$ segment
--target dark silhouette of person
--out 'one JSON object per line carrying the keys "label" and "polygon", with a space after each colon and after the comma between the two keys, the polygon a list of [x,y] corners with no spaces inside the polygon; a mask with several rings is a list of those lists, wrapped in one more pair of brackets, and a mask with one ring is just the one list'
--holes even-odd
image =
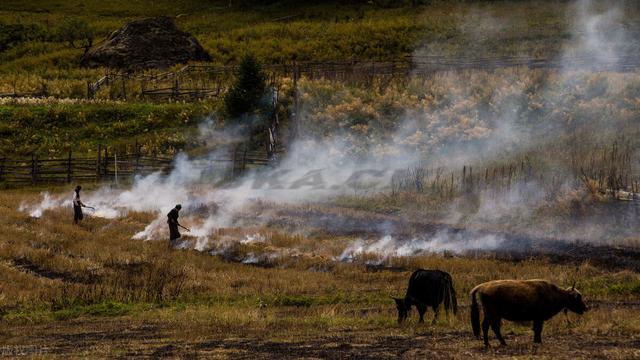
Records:
{"label": "dark silhouette of person", "polygon": [[78,224],[79,221],[83,220],[84,216],[83,214],[82,207],[86,207],[86,205],[81,201],[80,196],[81,186],[79,185],[75,188],[73,200],[74,218],[74,224]]}
{"label": "dark silhouette of person", "polygon": [[172,246],[175,241],[181,237],[179,230],[179,226],[181,226],[178,221],[179,213],[181,209],[181,205],[177,204],[167,215],[168,219],[167,221],[169,226],[170,238],[170,242]]}

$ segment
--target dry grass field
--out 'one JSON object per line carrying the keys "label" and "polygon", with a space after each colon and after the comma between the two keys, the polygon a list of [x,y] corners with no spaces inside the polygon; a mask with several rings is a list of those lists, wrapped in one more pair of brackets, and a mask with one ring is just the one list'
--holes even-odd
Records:
{"label": "dry grass field", "polygon": [[[2,315],[0,331],[0,355],[11,357],[22,355],[35,358],[68,357],[278,358],[503,358],[624,359],[640,357],[640,275],[632,269],[602,267],[587,260],[561,261],[543,256],[514,259],[490,255],[462,256],[450,254],[389,258],[380,266],[371,266],[364,258],[345,263],[335,260],[354,236],[313,232],[292,235],[273,225],[218,230],[214,240],[247,239],[247,235],[263,237],[261,243],[236,242],[236,246],[217,257],[206,251],[168,249],[168,242],[131,240],[132,235],[144,228],[155,215],[146,213],[131,213],[125,217],[110,220],[89,216],[79,227],[72,224],[69,208],[47,211],[37,220],[16,209],[23,201],[39,201],[38,189],[6,190],[0,193],[0,307]],[[468,318],[468,292],[475,284],[496,278],[544,278],[566,287],[575,279],[591,310],[581,317],[570,314],[568,320],[561,314],[545,325],[542,345],[533,345],[531,328],[521,324],[505,323],[507,346],[486,348],[472,336]],[[411,270],[419,268],[439,268],[452,273],[461,308],[457,315],[443,316],[432,327],[429,312],[426,324],[418,324],[415,311],[409,322],[398,326],[392,296],[402,296]],[[268,261],[247,261],[249,254],[256,255],[296,250]]]}
{"label": "dry grass field", "polygon": [[[640,9],[635,2],[559,1],[456,1],[284,2],[161,0],[116,1],[4,0],[0,2],[0,92],[10,97],[0,101],[0,357],[53,358],[406,359],[640,359],[640,180],[639,155],[640,72],[636,67]],[[463,62],[521,58],[555,60],[554,68],[520,67],[437,71],[419,76],[348,82],[308,77],[281,78],[275,112],[249,104],[235,120],[225,96],[209,101],[156,103],[127,93],[125,79],[87,101],[87,81],[96,81],[106,70],[79,67],[82,50],[69,47],[68,20],[92,30],[97,43],[128,20],[153,15],[172,15],[180,28],[192,33],[219,65],[237,63],[251,53],[264,65],[336,60],[415,61],[434,55]],[[543,344],[533,344],[531,324],[503,323],[507,346],[487,347],[472,335],[468,292],[478,284],[494,279],[546,279],[564,288],[575,284],[590,309],[584,315],[560,314],[544,324]],[[417,268],[444,270],[452,274],[460,311],[421,324],[414,309],[407,323],[399,324],[393,297],[404,296],[410,274]],[[114,184],[84,184],[82,199],[96,208],[75,226],[69,204],[72,186],[35,186],[39,176],[61,171],[38,167],[36,159],[68,157],[66,181],[81,179],[71,171],[71,154],[93,156],[98,148],[113,156]],[[172,171],[128,178],[117,159],[134,147],[147,154],[174,156]],[[165,207],[183,203],[180,221],[192,229],[175,247],[169,246]],[[257,69],[238,73],[238,89],[258,96],[270,94],[263,81],[242,85]],[[21,156],[32,160],[28,176],[5,160]],[[247,161],[246,153],[267,147],[268,161]],[[17,188],[8,174],[22,176],[24,188]],[[21,94],[44,94],[47,98],[20,98]]]}

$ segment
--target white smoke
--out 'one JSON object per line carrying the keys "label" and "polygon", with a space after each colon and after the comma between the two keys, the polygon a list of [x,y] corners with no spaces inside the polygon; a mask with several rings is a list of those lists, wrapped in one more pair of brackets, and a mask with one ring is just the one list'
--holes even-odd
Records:
{"label": "white smoke", "polygon": [[24,212],[28,212],[31,217],[37,218],[41,217],[44,211],[61,207],[67,207],[71,208],[72,203],[70,198],[66,199],[61,196],[53,196],[48,192],[43,192],[41,201],[35,204],[31,204],[24,202],[20,203],[18,210]]}
{"label": "white smoke", "polygon": [[[245,176],[232,184],[217,185],[222,173],[229,169],[223,165],[205,170],[199,164],[228,153],[228,149],[214,150],[201,159],[188,158],[184,153],[175,158],[173,171],[167,176],[160,172],[136,178],[130,189],[123,190],[106,187],[83,195],[83,201],[96,209],[95,216],[113,219],[127,215],[130,211],[155,213],[157,217],[141,231],[131,236],[135,239],[154,240],[167,238],[166,214],[178,203],[182,204],[181,221],[192,230],[183,234],[196,239],[195,248],[199,250],[211,249],[212,233],[217,229],[235,225],[239,215],[255,200],[279,203],[302,203],[329,200],[333,197],[346,194],[368,195],[387,191],[394,172],[416,166],[425,160],[406,140],[421,131],[434,130],[427,127],[421,128],[415,118],[408,116],[396,134],[390,135],[391,141],[354,154],[345,136],[336,135],[326,139],[298,139],[291,144],[287,155],[275,168],[250,170]],[[457,168],[461,165],[480,160],[486,160],[514,150],[522,151],[538,144],[519,124],[520,99],[526,99],[528,84],[513,79],[516,95],[514,101],[495,110],[499,116],[491,119],[480,119],[484,127],[491,128],[490,134],[485,137],[481,148],[465,148],[457,144],[439,147],[430,160],[445,159],[449,166]],[[609,61],[613,58],[619,58],[626,36],[622,27],[616,25],[621,13],[617,6],[600,12],[591,0],[578,1],[569,16],[576,15],[574,24],[575,43],[568,44],[563,60],[568,62],[576,54],[588,54],[598,61]],[[388,235],[372,242],[360,240],[348,247],[338,259],[345,260],[369,253],[385,256],[409,256],[426,252],[485,250],[497,249],[504,239],[494,236],[470,237],[441,231],[433,236],[419,236],[405,241]],[[530,184],[531,189],[509,191],[503,196],[495,198],[483,193],[477,212],[470,218],[476,222],[496,220],[515,211],[521,212],[542,201],[534,186]],[[215,129],[210,119],[202,123],[200,140],[208,147],[242,137],[242,130],[236,127],[223,132]],[[45,210],[70,205],[70,199],[57,198],[45,193],[41,203],[34,205],[21,205],[19,209],[39,218]],[[453,203],[450,222],[457,223],[468,221],[470,217],[457,211]],[[497,34],[505,25],[500,23],[493,26],[490,20],[485,20],[482,25]],[[258,237],[239,240],[243,244],[263,241]],[[219,245],[210,252],[225,251],[227,245]],[[461,77],[459,81],[461,88],[465,86]],[[615,31],[605,32],[610,25]],[[546,89],[550,94],[554,94],[554,89]],[[562,68],[567,69],[572,65],[568,63]],[[260,222],[258,213],[254,222]],[[474,117],[484,116],[476,113]]]}
{"label": "white smoke", "polygon": [[441,230],[434,235],[429,237],[418,237],[405,240],[401,240],[388,235],[373,241],[357,240],[343,251],[337,260],[342,261],[351,261],[368,254],[379,256],[379,261],[382,262],[391,257],[404,257],[421,255],[427,253],[436,253],[451,252],[461,254],[475,250],[493,250],[498,249],[505,239],[497,235],[487,235],[471,236],[467,234],[459,233],[453,233],[447,230]]}
{"label": "white smoke", "polygon": [[[571,57],[586,58],[590,59],[587,66],[610,65],[616,65],[630,44],[624,24],[623,2],[617,0],[604,2],[589,0],[580,0],[568,7],[568,18],[573,20],[571,24],[573,37],[572,42],[565,47],[564,61],[569,62]],[[566,63],[566,68],[572,64]]]}
{"label": "white smoke", "polygon": [[240,241],[241,244],[263,243],[267,239],[265,239],[264,235],[257,233],[250,235],[245,235],[245,237],[241,240]]}

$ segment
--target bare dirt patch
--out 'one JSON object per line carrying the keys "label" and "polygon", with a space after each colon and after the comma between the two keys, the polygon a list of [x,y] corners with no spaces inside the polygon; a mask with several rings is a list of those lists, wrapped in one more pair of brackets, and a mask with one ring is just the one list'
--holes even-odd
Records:
{"label": "bare dirt patch", "polygon": [[533,357],[560,359],[630,359],[640,357],[640,334],[611,333],[607,334],[547,334],[542,345],[533,345],[529,333],[520,334],[506,333],[506,339],[509,344],[505,347],[495,346],[485,349],[480,340],[475,339],[469,331],[425,329],[412,335],[385,335],[378,332],[356,331],[335,331],[323,336],[298,338],[291,340],[275,340],[249,336],[236,336],[232,337],[209,335],[206,332],[187,340],[172,331],[167,324],[133,323],[123,319],[104,321],[93,319],[62,324],[33,327],[29,349],[21,345],[4,345],[5,354],[27,351],[26,355],[36,355],[56,357],[93,354],[121,357],[180,358],[204,357],[211,358],[256,359],[423,359],[475,359]]}

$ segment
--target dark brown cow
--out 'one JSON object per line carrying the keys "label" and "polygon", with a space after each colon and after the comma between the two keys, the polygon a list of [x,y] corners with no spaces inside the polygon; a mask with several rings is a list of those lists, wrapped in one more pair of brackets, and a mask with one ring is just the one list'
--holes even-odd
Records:
{"label": "dark brown cow", "polygon": [[394,298],[398,312],[398,323],[402,323],[407,318],[409,310],[415,305],[418,310],[419,316],[419,322],[424,322],[424,314],[430,306],[434,311],[435,315],[432,323],[435,324],[437,320],[439,306],[442,302],[447,313],[451,309],[455,314],[457,311],[457,305],[456,294],[451,276],[446,272],[438,270],[430,270],[418,269],[410,277],[406,294],[404,298]]}
{"label": "dark brown cow", "polygon": [[480,334],[480,317],[478,299],[482,305],[484,316],[482,327],[485,347],[489,345],[488,338],[489,326],[491,328],[502,345],[506,344],[500,332],[501,319],[519,322],[533,321],[534,342],[541,343],[541,334],[544,321],[551,318],[561,311],[569,310],[578,314],[583,314],[587,309],[580,293],[573,287],[566,289],[559,288],[545,280],[497,280],[484,283],[477,286],[470,292],[471,298],[471,322],[474,335],[479,338]]}

